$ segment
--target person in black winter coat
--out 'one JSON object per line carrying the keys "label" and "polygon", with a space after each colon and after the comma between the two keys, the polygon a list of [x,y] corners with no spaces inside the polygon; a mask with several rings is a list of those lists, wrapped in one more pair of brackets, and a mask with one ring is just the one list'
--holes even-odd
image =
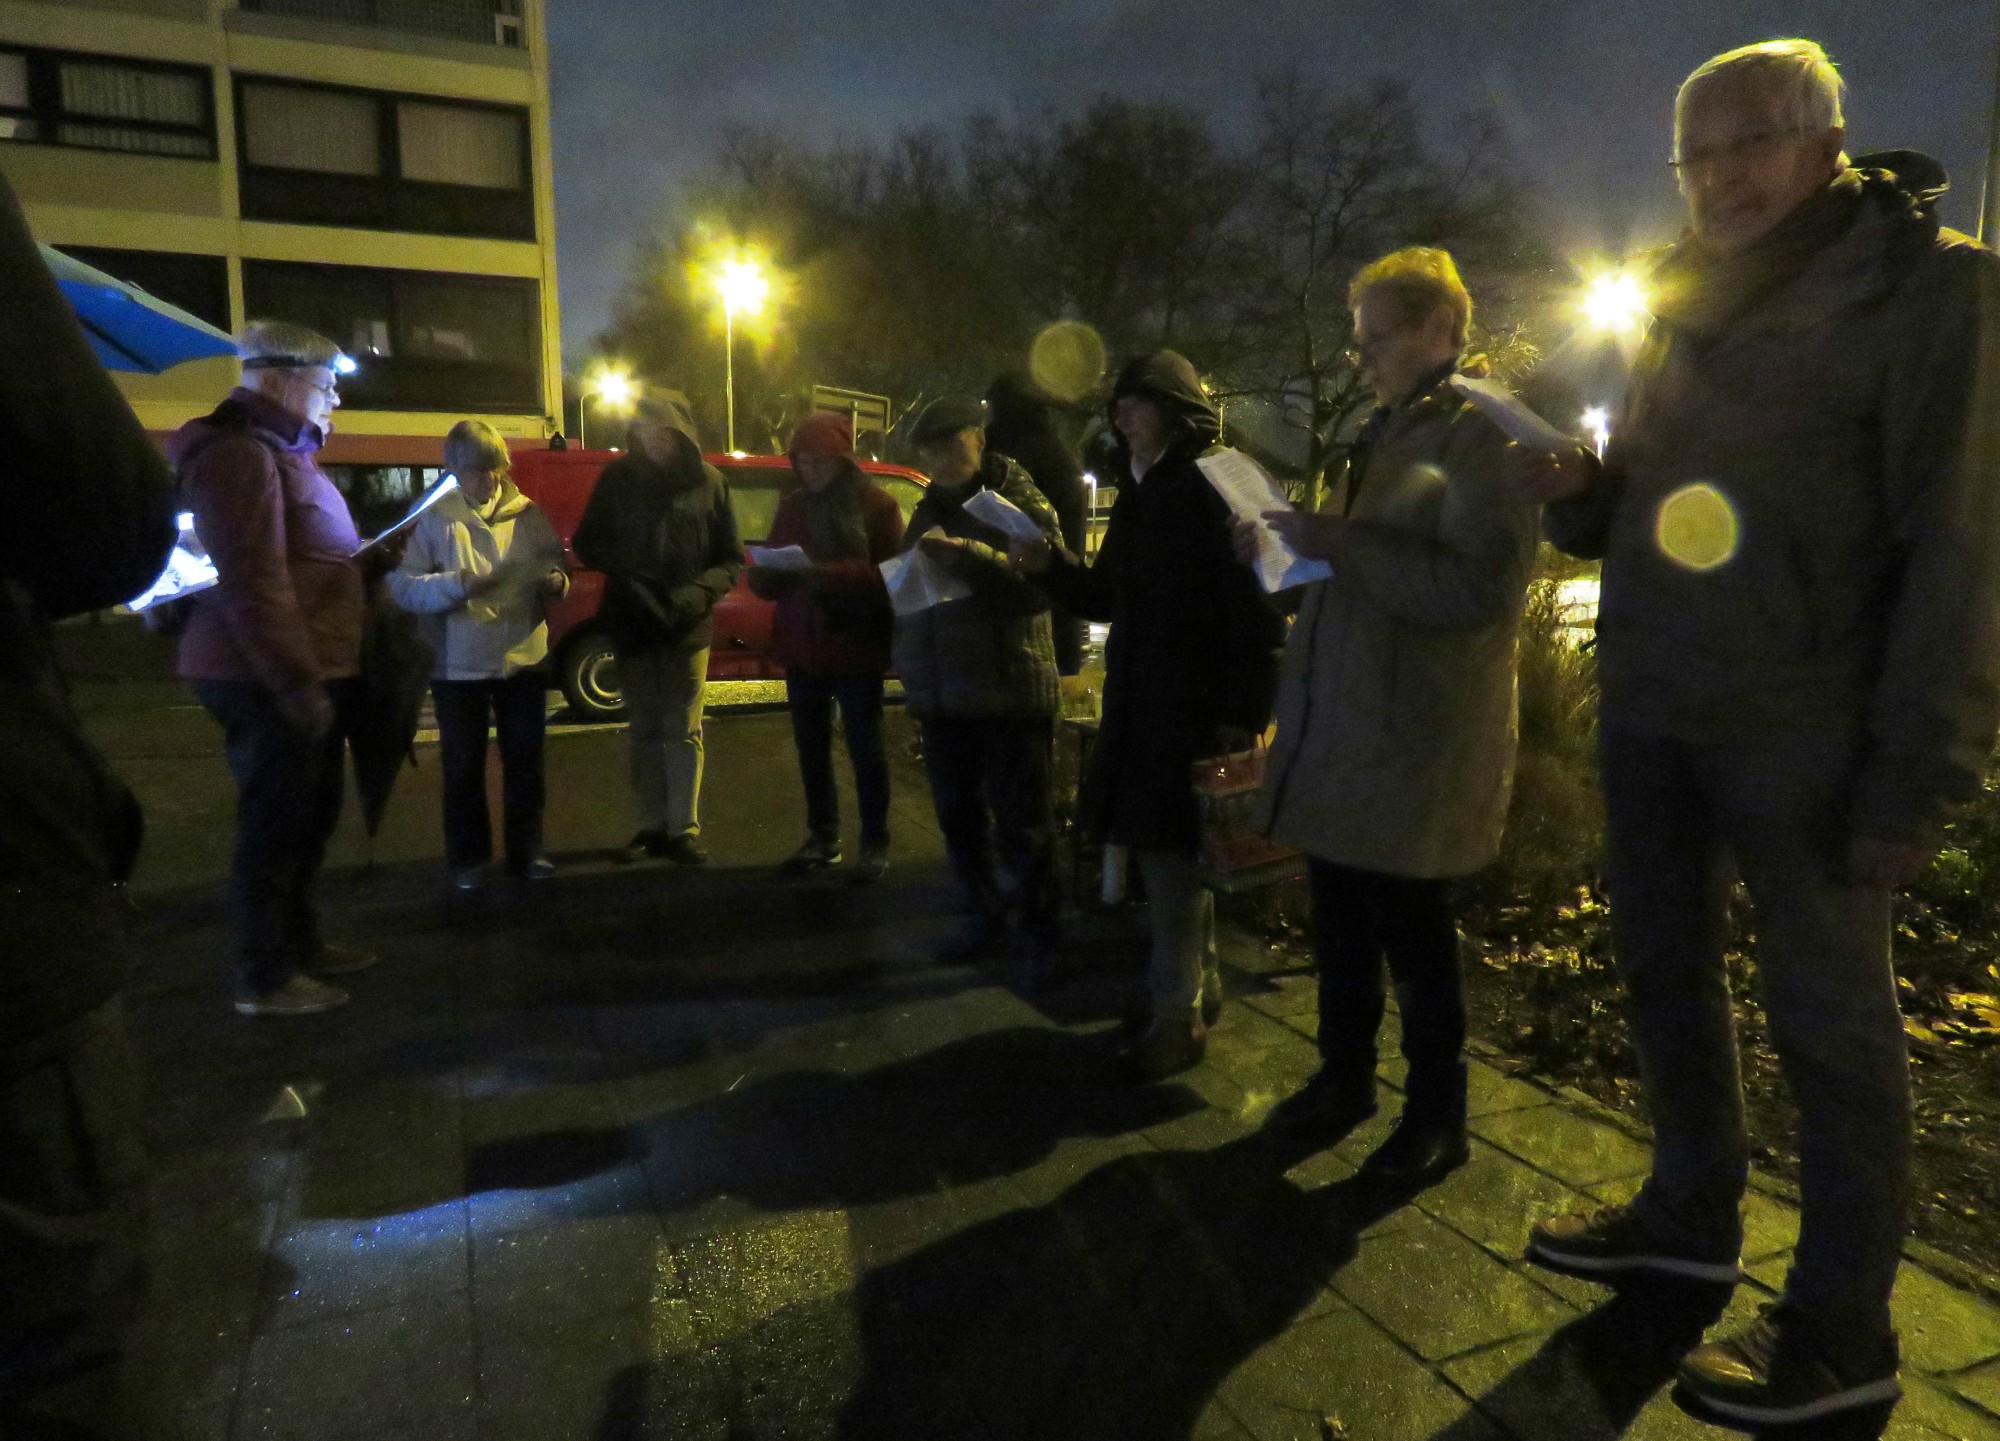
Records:
{"label": "person in black winter coat", "polygon": [[118,1437],[162,1434],[126,1382],[119,1359],[142,1272],[144,1166],[139,1098],[120,1007],[132,959],[123,903],[114,889],[135,863],[142,824],[136,802],[83,733],[50,658],[47,623],[128,601],[157,580],[175,537],[172,472],[98,363],[37,250],[10,189],[0,177],[0,304],[9,342],[0,352],[0,483],[11,517],[0,551],[0,916],[0,1377],[0,1436]]}
{"label": "person in black winter coat", "polygon": [[[1017,462],[1056,514],[1063,544],[1074,556],[1086,554],[1089,505],[1082,469],[1056,432],[1051,413],[1054,401],[1025,375],[1010,372],[995,379],[987,393],[986,447]],[[1084,622],[1059,606],[1050,617],[1057,672],[1065,677],[1079,674],[1082,665]]]}
{"label": "person in black winter coat", "polygon": [[1231,551],[1229,510],[1195,463],[1219,435],[1220,418],[1188,360],[1173,351],[1159,351],[1132,361],[1115,383],[1110,412],[1118,434],[1120,492],[1094,565],[1065,550],[1017,543],[1011,558],[1080,617],[1110,621],[1102,723],[1079,800],[1082,821],[1104,840],[1131,847],[1150,899],[1154,946],[1148,976],[1151,1022],[1125,1055],[1139,1075],[1155,1079],[1197,1063],[1221,998],[1208,951],[1212,904],[1198,877],[1199,818],[1190,769],[1202,757],[1247,747],[1269,722],[1283,622]]}
{"label": "person in black winter coat", "polygon": [[633,426],[635,448],[604,467],[571,544],[580,562],[607,575],[599,616],[616,649],[628,720],[629,765],[641,826],[626,849],[625,858],[664,857],[683,865],[700,865],[708,858],[699,846],[699,797],[703,764],[703,695],[715,604],[730,591],[745,562],[726,482],[716,468],[703,460],[686,399],[676,391],[659,391],[641,401]]}

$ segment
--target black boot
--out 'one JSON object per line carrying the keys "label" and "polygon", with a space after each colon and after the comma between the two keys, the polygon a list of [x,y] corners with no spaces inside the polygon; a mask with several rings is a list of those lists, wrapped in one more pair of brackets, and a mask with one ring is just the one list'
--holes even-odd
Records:
{"label": "black boot", "polygon": [[1361,1174],[1377,1182],[1398,1187],[1428,1187],[1470,1159],[1466,1122],[1466,1071],[1463,1061],[1432,1078],[1412,1077],[1403,1114],[1390,1136],[1362,1163]]}

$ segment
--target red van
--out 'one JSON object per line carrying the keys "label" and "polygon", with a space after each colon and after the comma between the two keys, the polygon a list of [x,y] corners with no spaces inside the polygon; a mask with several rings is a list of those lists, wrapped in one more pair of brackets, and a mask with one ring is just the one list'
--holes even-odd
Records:
{"label": "red van", "polygon": [[[623,711],[615,660],[608,640],[594,622],[604,586],[602,574],[577,567],[568,596],[548,614],[553,676],[576,715],[596,719],[616,719]],[[514,478],[524,493],[542,506],[568,546],[602,468],[619,453],[607,450],[520,448],[513,450]],[[777,679],[783,674],[769,657],[772,605],[754,596],[741,578],[716,607],[708,676],[711,681]],[[794,481],[787,457],[710,454],[706,457],[728,481],[739,535],[745,544],[761,543],[768,534],[781,495]],[[864,460],[861,468],[894,496],[907,521],[928,482],[921,473],[901,467]]]}

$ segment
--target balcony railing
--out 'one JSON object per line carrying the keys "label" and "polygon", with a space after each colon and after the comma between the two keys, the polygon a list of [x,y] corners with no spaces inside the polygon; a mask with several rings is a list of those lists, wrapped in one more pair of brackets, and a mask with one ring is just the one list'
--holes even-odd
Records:
{"label": "balcony railing", "polygon": [[519,49],[525,45],[521,0],[238,0],[243,11],[369,27],[431,37]]}

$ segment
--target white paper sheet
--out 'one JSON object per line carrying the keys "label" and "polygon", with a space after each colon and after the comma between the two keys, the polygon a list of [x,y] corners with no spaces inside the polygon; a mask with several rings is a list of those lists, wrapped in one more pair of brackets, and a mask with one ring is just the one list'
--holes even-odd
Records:
{"label": "white paper sheet", "polygon": [[1265,511],[1293,509],[1274,479],[1246,454],[1226,447],[1200,458],[1196,463],[1238,519],[1256,525],[1257,559],[1253,569],[1267,594],[1330,578],[1333,569],[1326,561],[1301,557],[1264,518]]}
{"label": "white paper sheet", "polygon": [[1557,429],[1526,405],[1515,393],[1491,379],[1453,375],[1449,382],[1510,438],[1527,449],[1552,454],[1559,454],[1579,448],[1578,440]]}
{"label": "white paper sheet", "polygon": [[967,514],[1004,532],[1010,539],[1028,541],[1044,539],[1043,531],[1030,516],[998,493],[989,489],[981,489],[973,498],[965,502],[963,508]]}
{"label": "white paper sheet", "polygon": [[417,501],[406,515],[392,526],[361,544],[354,553],[357,557],[408,528],[426,511],[448,494],[458,491],[460,483],[455,476],[446,475]]}
{"label": "white paper sheet", "polygon": [[812,562],[802,547],[795,545],[780,547],[768,547],[752,545],[745,548],[750,565],[779,570],[810,568]]}
{"label": "white paper sheet", "polygon": [[184,513],[179,517],[179,534],[162,573],[147,590],[127,603],[127,608],[134,612],[141,612],[155,605],[200,593],[219,584],[219,572],[193,532],[191,515]]}
{"label": "white paper sheet", "polygon": [[964,598],[972,594],[970,585],[954,576],[924,553],[918,545],[912,544],[909,549],[879,566],[896,615],[908,616],[945,602]]}

